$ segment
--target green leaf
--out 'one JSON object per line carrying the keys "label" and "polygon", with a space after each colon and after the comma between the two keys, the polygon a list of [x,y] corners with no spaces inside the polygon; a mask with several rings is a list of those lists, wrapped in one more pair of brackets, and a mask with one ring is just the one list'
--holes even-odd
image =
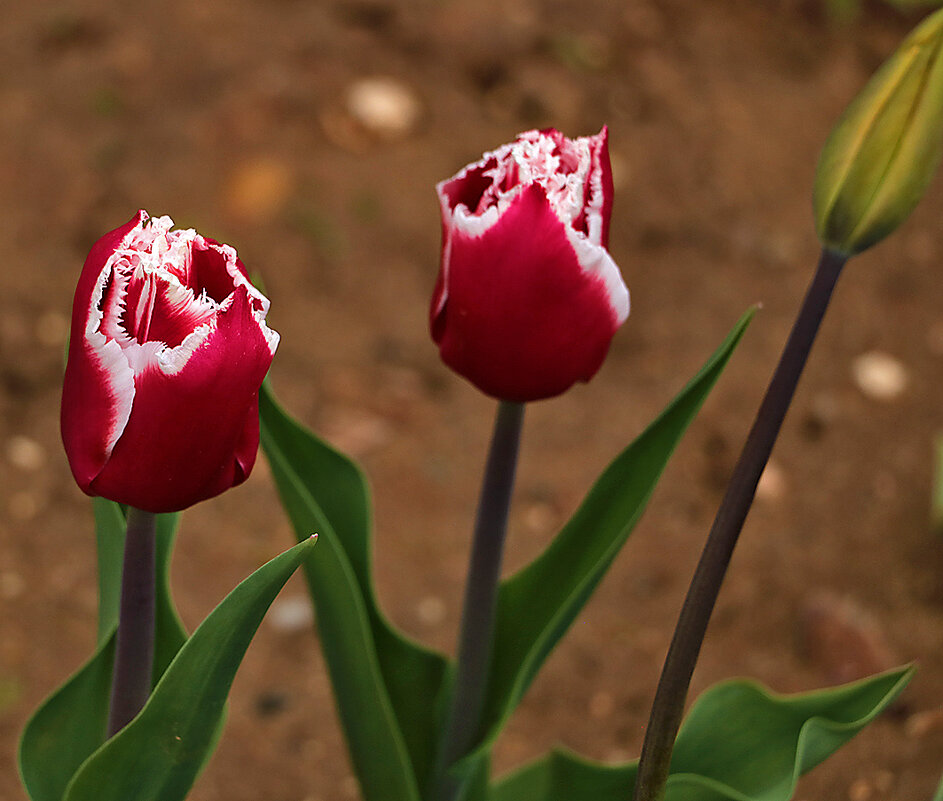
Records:
{"label": "green leaf", "polygon": [[498,601],[493,660],[485,715],[486,727],[484,746],[493,741],[542,665],[597,586],[641,516],[667,461],[720,375],[754,314],[752,309],[742,316],[720,347],[685,388],[660,415],[602,474],[579,508],[543,554],[525,568],[503,582]]}
{"label": "green leaf", "polygon": [[[18,759],[21,778],[32,801],[61,801],[69,781],[82,762],[105,742],[114,652],[113,638],[117,623],[125,524],[124,514],[118,504],[97,497],[94,501],[99,567],[99,622],[98,645],[92,657],[39,707],[27,723],[20,740]],[[158,516],[156,544],[157,600],[155,628],[154,684],[187,638],[175,609],[169,591],[169,569],[179,514],[167,514]]]}
{"label": "green leaf", "polygon": [[226,697],[241,660],[263,616],[285,582],[312,551],[313,537],[268,562],[237,586],[202,623],[178,653],[161,678],[143,710],[130,724],[99,748],[78,770],[66,790],[65,801],[179,801],[184,799],[215,742]]}
{"label": "green leaf", "polygon": [[69,781],[83,761],[105,742],[114,652],[114,627],[91,659],[37,709],[27,723],[19,743],[18,761],[21,779],[32,801],[61,801]]}
{"label": "green leaf", "polygon": [[429,701],[440,697],[447,670],[445,658],[405,638],[388,621],[379,608],[372,582],[370,559],[371,506],[364,475],[352,461],[322,441],[291,418],[278,406],[266,385],[260,395],[263,449],[270,463],[280,497],[299,538],[315,530],[322,538],[320,558],[306,565],[305,574],[318,617],[319,635],[332,679],[337,704],[354,766],[367,800],[416,801],[429,774],[433,758],[437,704]]}
{"label": "green leaf", "polygon": [[943,776],[941,776],[940,784],[934,794],[932,801],[943,801]]}
{"label": "green leaf", "polygon": [[[664,801],[787,801],[793,796],[798,778],[823,761],[867,725],[897,697],[912,677],[914,668],[906,666],[861,681],[829,689],[794,695],[776,695],[755,681],[741,679],[720,683],[707,690],[694,704],[678,736]],[[632,796],[638,761],[616,766],[593,762],[560,749],[506,777],[493,786],[487,801],[624,801]]]}

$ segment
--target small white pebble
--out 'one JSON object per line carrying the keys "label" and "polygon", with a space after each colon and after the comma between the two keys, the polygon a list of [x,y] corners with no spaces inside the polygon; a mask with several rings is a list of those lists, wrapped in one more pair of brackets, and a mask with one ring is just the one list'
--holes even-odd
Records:
{"label": "small white pebble", "polygon": [[22,470],[33,471],[39,470],[45,464],[46,456],[44,448],[37,441],[22,435],[16,435],[7,440],[6,453],[9,462]]}
{"label": "small white pebble", "polygon": [[314,623],[314,615],[310,600],[302,597],[288,597],[277,600],[273,605],[268,616],[269,624],[278,631],[285,633],[294,633],[311,628]]}
{"label": "small white pebble", "polygon": [[875,400],[890,401],[900,396],[906,389],[908,382],[908,374],[906,368],[898,359],[884,352],[872,351],[859,356],[853,361],[852,370],[855,382],[864,395]]}
{"label": "small white pebble", "polygon": [[417,616],[422,623],[429,626],[434,626],[439,624],[444,620],[447,611],[445,603],[441,598],[434,596],[427,596],[421,600],[417,606]]}
{"label": "small white pebble", "polygon": [[346,104],[348,113],[369,131],[375,134],[386,137],[396,137],[405,135],[413,129],[418,121],[421,111],[420,103],[413,90],[400,81],[390,77],[376,77],[359,80],[348,89]]}

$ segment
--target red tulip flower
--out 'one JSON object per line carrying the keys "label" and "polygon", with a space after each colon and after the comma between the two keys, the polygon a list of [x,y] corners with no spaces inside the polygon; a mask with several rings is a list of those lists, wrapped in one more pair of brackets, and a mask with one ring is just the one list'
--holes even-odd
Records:
{"label": "red tulip flower", "polygon": [[437,186],[443,225],[441,266],[431,305],[431,330],[444,362],[487,394],[502,400],[524,402],[560,394],[577,381],[588,381],[600,368],[615,332],[629,314],[629,293],[607,249],[613,189],[605,127],[598,135],[570,140],[556,130],[528,131]]}
{"label": "red tulip flower", "polygon": [[170,217],[151,218],[142,210],[131,221],[101,238],[88,254],[74,297],[69,355],[64,381],[61,424],[65,449],[76,481],[87,494],[102,496],[150,512],[178,511],[245,481],[254,463],[259,441],[258,392],[280,339],[264,322],[270,302],[252,286],[235,250],[190,230],[173,230]]}

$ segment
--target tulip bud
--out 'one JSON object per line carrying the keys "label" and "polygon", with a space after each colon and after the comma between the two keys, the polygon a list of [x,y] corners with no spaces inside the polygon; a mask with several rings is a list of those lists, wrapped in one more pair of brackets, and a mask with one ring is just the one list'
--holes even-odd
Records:
{"label": "tulip bud", "polygon": [[556,130],[528,131],[437,186],[443,225],[441,264],[430,312],[431,332],[445,363],[486,393],[499,399],[524,402],[560,394],[577,381],[588,381],[601,366],[614,333],[629,314],[629,296],[618,268],[607,251],[612,195],[612,181],[605,127],[598,135],[570,140]]}
{"label": "tulip bud", "polygon": [[827,248],[848,256],[860,252],[886,237],[908,216],[923,195],[943,151],[943,9],[928,17],[915,29],[850,104],[829,137],[819,161],[814,186],[814,212],[818,236]]}
{"label": "tulip bud", "polygon": [[99,239],[87,257],[74,297],[69,355],[64,382],[61,415],[62,438],[74,477],[83,491],[152,512],[177,511],[244,481],[255,462],[259,438],[258,391],[270,365],[280,337],[264,324],[270,302],[252,286],[234,248],[198,235],[193,229],[173,231],[170,217],[151,218],[142,210],[130,222]]}

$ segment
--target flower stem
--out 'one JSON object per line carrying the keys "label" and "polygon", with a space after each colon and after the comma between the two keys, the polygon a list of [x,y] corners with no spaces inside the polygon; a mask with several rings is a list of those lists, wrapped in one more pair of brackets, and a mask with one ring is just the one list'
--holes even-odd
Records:
{"label": "flower stem", "polygon": [[156,514],[128,507],[127,528],[124,550],[119,617],[108,725],[108,737],[114,735],[133,719],[143,707],[150,693],[154,658]]}
{"label": "flower stem", "polygon": [[669,773],[672,750],[681,721],[689,685],[713,608],[738,538],[755,494],[756,487],[768,460],[834,288],[847,257],[824,249],[813,278],[719,508],[685,599],[661,675],[651,711],[641,755],[633,801],[658,801],[662,798]]}
{"label": "flower stem", "polygon": [[480,729],[490,664],[496,604],[505,536],[516,467],[524,410],[524,404],[502,401],[498,407],[478,507],[465,593],[455,680],[447,719],[439,749],[432,797],[444,801],[455,798],[459,789],[457,782],[447,777],[447,769],[473,746]]}

